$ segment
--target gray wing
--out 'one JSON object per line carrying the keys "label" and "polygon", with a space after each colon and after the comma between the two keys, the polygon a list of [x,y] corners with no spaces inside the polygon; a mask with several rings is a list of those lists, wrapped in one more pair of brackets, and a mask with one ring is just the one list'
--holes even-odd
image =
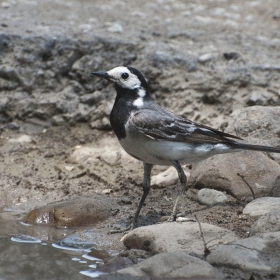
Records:
{"label": "gray wing", "polygon": [[131,122],[135,129],[149,137],[154,139],[163,140],[198,143],[202,142],[205,143],[225,143],[234,142],[230,138],[241,139],[239,137],[216,130],[210,127],[204,125],[198,124],[189,120],[182,118],[160,107],[161,110],[145,109],[136,112]]}

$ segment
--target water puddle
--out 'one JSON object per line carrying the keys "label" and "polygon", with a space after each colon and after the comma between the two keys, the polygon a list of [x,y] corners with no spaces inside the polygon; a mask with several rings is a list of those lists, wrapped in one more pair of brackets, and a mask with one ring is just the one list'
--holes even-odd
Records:
{"label": "water puddle", "polygon": [[68,229],[56,229],[47,227],[24,225],[20,223],[23,213],[10,211],[0,211],[0,280],[12,280],[17,279],[26,280],[63,279],[76,280],[93,278],[105,273],[97,271],[98,265],[102,264],[103,260],[87,255],[92,247],[91,244],[83,244],[71,247],[71,243],[65,244],[59,241],[73,232]]}

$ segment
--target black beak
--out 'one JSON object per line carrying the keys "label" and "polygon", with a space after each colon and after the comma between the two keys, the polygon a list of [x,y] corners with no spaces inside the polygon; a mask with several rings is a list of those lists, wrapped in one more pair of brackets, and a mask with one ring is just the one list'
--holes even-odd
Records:
{"label": "black beak", "polygon": [[92,72],[91,74],[95,76],[103,78],[109,81],[111,81],[111,77],[109,76],[107,72]]}

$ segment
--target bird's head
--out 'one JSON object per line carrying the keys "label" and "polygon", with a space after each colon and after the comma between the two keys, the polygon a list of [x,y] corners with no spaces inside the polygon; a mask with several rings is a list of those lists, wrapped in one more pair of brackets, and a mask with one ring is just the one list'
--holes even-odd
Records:
{"label": "bird's head", "polygon": [[129,90],[139,90],[143,89],[143,90],[147,91],[147,83],[144,77],[137,69],[130,67],[119,66],[112,69],[106,72],[92,72],[91,74],[105,79],[113,83],[117,90],[119,87],[120,89]]}

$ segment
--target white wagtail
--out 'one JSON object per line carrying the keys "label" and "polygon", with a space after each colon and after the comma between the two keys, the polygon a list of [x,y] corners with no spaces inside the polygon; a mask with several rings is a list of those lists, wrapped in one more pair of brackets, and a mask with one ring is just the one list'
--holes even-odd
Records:
{"label": "white wagtail", "polygon": [[240,143],[233,139],[242,139],[236,136],[225,133],[204,125],[183,118],[161,107],[152,100],[149,93],[147,83],[142,74],[136,68],[119,66],[107,72],[94,72],[91,74],[105,79],[113,83],[117,94],[113,108],[110,115],[110,123],[121,145],[127,153],[138,160],[142,161],[144,166],[143,194],[133,220],[132,228],[136,227],[139,214],[143,204],[149,192],[150,188],[151,170],[154,165],[174,166],[177,170],[181,185],[172,213],[172,220],[176,219],[176,211],[178,200],[184,189],[186,189],[187,178],[180,164],[197,162],[218,154],[236,152],[244,150],[249,150],[280,153],[280,149],[269,147]]}

